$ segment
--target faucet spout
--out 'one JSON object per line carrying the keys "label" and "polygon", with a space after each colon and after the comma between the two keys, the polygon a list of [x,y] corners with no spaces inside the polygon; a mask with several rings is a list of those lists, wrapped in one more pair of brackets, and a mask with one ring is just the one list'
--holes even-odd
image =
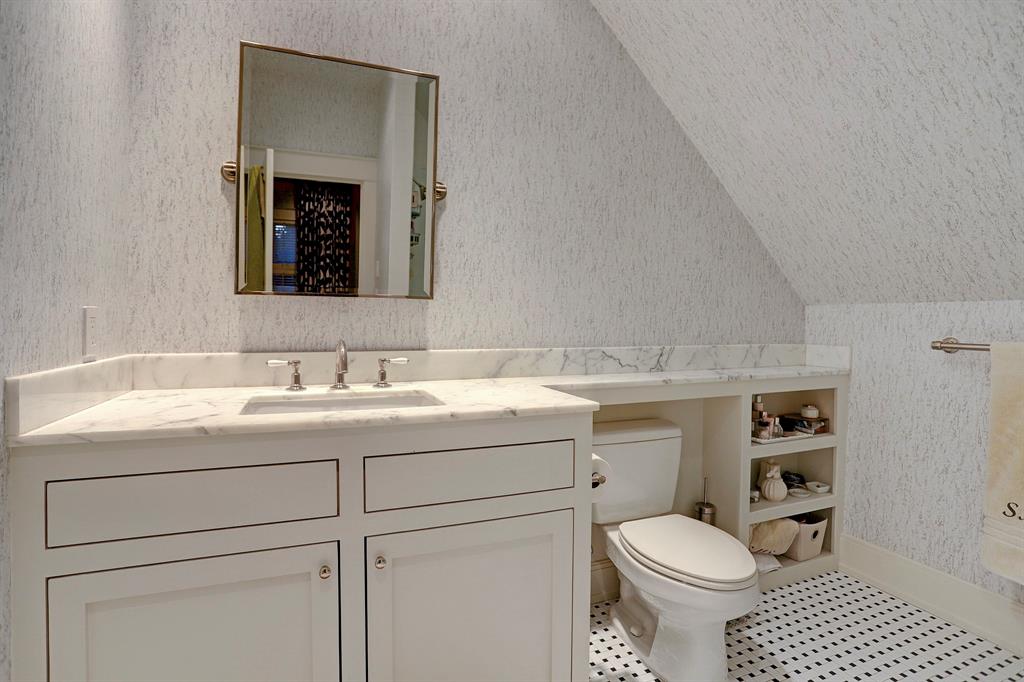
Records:
{"label": "faucet spout", "polygon": [[346,344],[343,339],[339,339],[336,349],[336,382],[330,387],[333,389],[348,389],[349,387],[345,382],[345,375],[349,369],[349,362]]}

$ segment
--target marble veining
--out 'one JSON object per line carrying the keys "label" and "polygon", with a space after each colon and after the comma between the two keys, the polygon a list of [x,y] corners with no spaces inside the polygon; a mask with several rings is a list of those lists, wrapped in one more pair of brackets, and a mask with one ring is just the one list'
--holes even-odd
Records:
{"label": "marble veining", "polygon": [[[350,378],[354,382],[375,381],[378,357],[404,356],[410,359],[409,365],[392,367],[389,372],[404,380],[460,379],[672,371],[690,369],[784,366],[807,364],[804,346],[797,344],[761,344],[757,345],[667,346],[600,348],[479,349],[363,351],[349,352]],[[281,382],[287,378],[288,368],[270,370],[265,365],[267,359],[300,359],[303,373],[313,384],[333,379],[335,356],[333,352],[276,352],[271,353],[154,354],[133,356],[133,387],[137,389],[194,388],[225,386],[255,386]]]}
{"label": "marble veining", "polygon": [[[720,370],[741,371],[746,368],[796,367],[806,365],[847,368],[848,352],[841,348],[817,348],[815,362],[808,361],[808,349],[799,344],[763,344],[755,345],[626,347],[620,348],[569,348],[397,351],[357,351],[349,353],[349,384],[375,381],[378,357],[408,356],[410,364],[389,368],[393,380],[416,381],[547,376],[668,373],[695,370]],[[299,359],[304,382],[311,385],[334,382],[335,354],[331,352],[284,352],[276,353],[212,353],[132,355],[10,378],[5,381],[7,433],[22,434],[130,390],[188,389],[284,385],[290,381],[289,367],[267,368],[267,359]]]}
{"label": "marble veining", "polygon": [[9,447],[203,436],[212,436],[416,424],[510,418],[595,411],[599,404],[570,394],[575,390],[625,388],[846,374],[841,368],[783,367],[637,372],[621,374],[604,374],[397,382],[393,389],[375,389],[365,384],[353,386],[352,393],[334,393],[324,385],[311,387],[298,398],[339,395],[384,395],[389,391],[423,390],[444,404],[417,407],[273,414],[244,414],[243,409],[250,398],[294,398],[279,386],[132,391],[27,433],[7,435]]}
{"label": "marble veining", "polygon": [[[439,399],[444,404],[418,407],[275,414],[245,414],[242,410],[249,399],[266,397],[293,398],[279,387],[134,391],[25,435],[8,439],[11,446],[132,440],[155,438],[229,435],[355,427],[387,426],[481,419],[494,419],[594,411],[598,406],[593,402],[531,384],[495,385],[492,380],[470,381],[404,382],[392,389],[376,389],[362,384],[349,389],[355,394],[381,395],[394,390],[422,390]],[[333,395],[325,385],[308,388],[299,398]]]}
{"label": "marble veining", "polygon": [[813,344],[807,344],[805,347],[805,362],[807,365],[824,367],[833,367],[847,369],[852,369],[851,356],[851,350],[849,346],[833,346]]}

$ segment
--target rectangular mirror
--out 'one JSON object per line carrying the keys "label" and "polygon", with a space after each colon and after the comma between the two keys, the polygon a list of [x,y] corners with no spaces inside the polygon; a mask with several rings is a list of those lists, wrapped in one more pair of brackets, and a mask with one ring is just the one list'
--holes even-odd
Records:
{"label": "rectangular mirror", "polygon": [[237,160],[235,179],[237,190],[237,293],[422,298],[432,298],[435,204],[436,160],[438,76],[241,42]]}

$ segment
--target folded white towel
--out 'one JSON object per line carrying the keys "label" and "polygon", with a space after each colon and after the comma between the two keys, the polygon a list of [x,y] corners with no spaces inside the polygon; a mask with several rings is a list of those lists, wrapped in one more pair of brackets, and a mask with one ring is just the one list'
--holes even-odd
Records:
{"label": "folded white towel", "polygon": [[765,574],[780,569],[782,566],[781,562],[772,554],[758,553],[752,553],[753,558],[754,556],[756,568],[759,574]]}
{"label": "folded white towel", "polygon": [[1024,585],[1024,343],[1004,343],[991,345],[991,420],[982,542],[982,563],[991,570]]}

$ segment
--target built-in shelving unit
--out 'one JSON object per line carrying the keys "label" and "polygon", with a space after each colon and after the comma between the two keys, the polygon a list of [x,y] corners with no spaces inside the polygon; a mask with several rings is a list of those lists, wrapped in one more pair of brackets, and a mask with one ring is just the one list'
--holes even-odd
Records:
{"label": "built-in shelving unit", "polygon": [[[821,554],[805,561],[796,561],[784,556],[778,557],[783,568],[761,576],[761,588],[765,590],[836,569],[838,565],[838,529],[842,524],[843,490],[843,461],[845,445],[847,375],[754,382],[745,385],[743,395],[730,401],[722,399],[704,404],[704,469],[710,480],[711,499],[718,507],[718,526],[748,545],[751,525],[765,521],[811,513],[825,517],[828,521]],[[754,395],[762,395],[766,411],[772,414],[798,413],[802,405],[812,403],[829,422],[829,432],[806,438],[781,439],[767,444],[754,443],[750,437],[751,407]],[[800,472],[806,479],[828,483],[832,487],[828,493],[797,497],[791,495],[781,501],[750,502],[749,493],[757,484],[761,461],[777,461],[783,471]]]}
{"label": "built-in shelving unit", "polygon": [[812,436],[807,438],[781,439],[776,442],[766,444],[750,443],[750,457],[763,458],[817,449],[834,447],[838,441],[837,436],[831,433]]}
{"label": "built-in shelving unit", "polygon": [[760,576],[760,586],[763,591],[818,575],[835,569],[839,558],[832,551],[824,549],[817,557],[803,561],[796,561],[784,556],[778,557],[783,566],[780,570]]}
{"label": "built-in shelving unit", "polygon": [[[679,425],[683,432],[680,473],[673,512],[693,516],[694,504],[700,499],[703,476],[708,478],[708,499],[717,506],[717,526],[748,546],[751,524],[808,513],[824,516],[828,520],[821,554],[803,562],[780,556],[781,569],[761,576],[762,591],[838,568],[838,539],[842,521],[843,493],[843,459],[845,450],[846,405],[849,376],[839,375],[752,380],[704,385],[667,385],[654,390],[615,391],[604,394],[594,390],[586,396],[602,403],[594,421],[610,421],[626,419],[663,418]],[[813,403],[829,421],[829,432],[806,438],[785,439],[765,444],[752,443],[750,434],[752,398],[759,394],[764,397],[766,409],[773,414],[799,412],[802,404]],[[749,493],[758,476],[761,460],[776,459],[783,470],[798,471],[808,479],[830,483],[830,492],[801,498],[790,496],[779,502],[749,502]],[[603,538],[599,532],[594,535],[594,568],[600,599],[614,598],[618,590],[614,566],[605,557]]]}
{"label": "built-in shelving unit", "polygon": [[[829,432],[806,438],[781,439],[777,442],[762,444],[747,439],[743,448],[747,503],[742,514],[740,539],[749,539],[749,529],[752,524],[810,513],[823,516],[828,520],[822,551],[818,556],[804,561],[796,561],[784,556],[778,557],[783,568],[761,576],[761,589],[767,589],[835,569],[838,564],[838,547],[833,540],[839,536],[832,530],[842,519],[842,462],[845,440],[845,396],[846,380],[837,382],[831,387],[761,392],[766,411],[772,414],[799,413],[801,405],[814,404],[819,408],[820,416],[828,418]],[[813,493],[805,497],[786,496],[785,500],[749,502],[749,489],[756,489],[761,463],[767,461],[777,462],[782,470],[800,473],[809,481],[819,481],[831,485],[830,492],[821,494]]]}
{"label": "built-in shelving unit", "polygon": [[836,495],[830,492],[826,494],[814,494],[806,498],[788,497],[784,500],[776,502],[762,501],[750,504],[748,519],[749,523],[754,523],[818,511],[835,507]]}

